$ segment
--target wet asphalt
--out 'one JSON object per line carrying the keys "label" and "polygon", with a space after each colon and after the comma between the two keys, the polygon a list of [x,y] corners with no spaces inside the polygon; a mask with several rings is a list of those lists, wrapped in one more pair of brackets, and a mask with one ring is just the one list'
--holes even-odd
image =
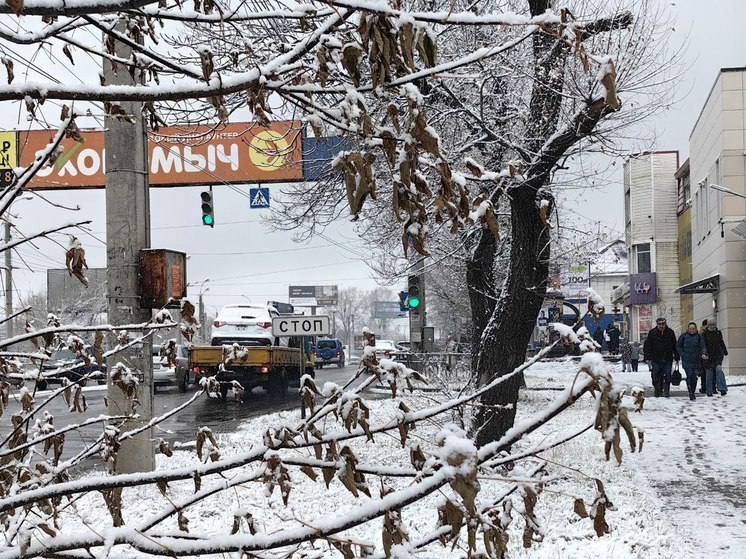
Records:
{"label": "wet asphalt", "polygon": [[[233,400],[230,392],[226,402],[203,395],[184,409],[160,423],[155,429],[154,438],[167,440],[172,447],[193,443],[200,427],[209,427],[216,434],[233,432],[247,419],[301,407],[297,393],[297,386],[291,386],[284,400],[273,399],[260,387],[244,394],[242,403]],[[43,409],[54,416],[54,425],[58,428],[81,422],[107,413],[104,401],[107,392],[105,386],[92,385],[83,389],[88,408],[84,413],[70,412],[61,396],[51,402]],[[95,442],[101,431],[101,424],[96,424],[66,433],[63,459],[73,456]],[[192,385],[186,393],[180,393],[176,387],[159,387],[154,396],[154,415],[160,415],[180,405],[193,396],[198,388]],[[357,371],[357,366],[348,365],[344,368],[328,367],[316,371],[316,381],[320,388],[328,381],[342,385]],[[10,401],[8,408],[0,419],[0,441],[9,434],[10,416],[21,411],[18,401]],[[85,470],[100,467],[101,461],[97,456],[85,461],[80,469]],[[35,394],[36,403],[41,403],[50,392],[41,392]]]}

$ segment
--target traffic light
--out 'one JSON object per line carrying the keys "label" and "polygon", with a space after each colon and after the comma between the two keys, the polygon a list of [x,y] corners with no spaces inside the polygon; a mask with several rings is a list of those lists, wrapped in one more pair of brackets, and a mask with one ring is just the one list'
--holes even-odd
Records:
{"label": "traffic light", "polygon": [[212,191],[203,191],[200,196],[202,201],[201,205],[202,213],[202,221],[203,225],[207,225],[214,228],[214,213],[212,195]]}
{"label": "traffic light", "polygon": [[408,293],[407,291],[402,291],[400,292],[399,293],[399,300],[400,312],[406,312],[408,309],[407,303]]}
{"label": "traffic light", "polygon": [[408,287],[406,303],[409,310],[418,310],[421,304],[420,281],[420,277],[417,275],[412,275],[408,277]]}

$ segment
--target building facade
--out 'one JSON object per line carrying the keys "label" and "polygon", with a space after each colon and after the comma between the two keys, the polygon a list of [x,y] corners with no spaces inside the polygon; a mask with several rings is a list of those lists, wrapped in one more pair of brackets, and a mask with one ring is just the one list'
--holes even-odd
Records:
{"label": "building facade", "polygon": [[730,374],[746,374],[746,241],[734,230],[746,216],[746,67],[721,69],[690,136],[691,216],[692,242],[692,281],[680,285],[679,292],[693,296],[693,316],[698,321],[715,315],[730,353],[723,364]]}
{"label": "building facade", "polygon": [[[690,164],[688,158],[677,171],[675,175],[677,182],[677,214],[679,269],[679,277],[680,285],[687,285],[693,281],[692,252],[692,238]],[[694,320],[693,299],[693,294],[680,293],[680,313],[679,330],[683,332],[689,322]]]}
{"label": "building facade", "polygon": [[677,211],[677,181],[674,175],[679,167],[679,155],[677,151],[655,151],[629,157],[624,166],[625,218],[625,239],[628,256],[629,275],[625,284],[614,291],[611,301],[629,310],[629,338],[633,341],[644,341],[648,331],[653,328],[656,316],[665,316],[673,328],[679,325],[681,318],[680,297],[676,290],[680,286],[679,269]]}

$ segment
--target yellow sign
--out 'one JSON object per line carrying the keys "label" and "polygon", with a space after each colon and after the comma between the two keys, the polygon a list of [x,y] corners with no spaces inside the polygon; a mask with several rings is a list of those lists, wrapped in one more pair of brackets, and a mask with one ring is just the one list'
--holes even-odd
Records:
{"label": "yellow sign", "polygon": [[256,134],[250,141],[249,154],[250,159],[255,166],[262,171],[271,172],[282,168],[287,165],[294,148],[285,136],[273,130],[266,130]]}
{"label": "yellow sign", "polygon": [[15,174],[13,170],[17,165],[17,147],[16,132],[0,132],[0,185],[5,186],[12,184],[15,178]]}

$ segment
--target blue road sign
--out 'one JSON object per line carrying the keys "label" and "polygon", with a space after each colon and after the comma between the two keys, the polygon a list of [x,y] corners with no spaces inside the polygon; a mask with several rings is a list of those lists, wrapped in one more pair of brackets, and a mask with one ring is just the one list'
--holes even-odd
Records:
{"label": "blue road sign", "polygon": [[407,313],[401,311],[399,302],[379,301],[374,301],[374,307],[373,318],[403,318],[407,316]]}
{"label": "blue road sign", "polygon": [[258,187],[256,188],[249,188],[250,208],[255,209],[270,208],[270,201],[269,188]]}

